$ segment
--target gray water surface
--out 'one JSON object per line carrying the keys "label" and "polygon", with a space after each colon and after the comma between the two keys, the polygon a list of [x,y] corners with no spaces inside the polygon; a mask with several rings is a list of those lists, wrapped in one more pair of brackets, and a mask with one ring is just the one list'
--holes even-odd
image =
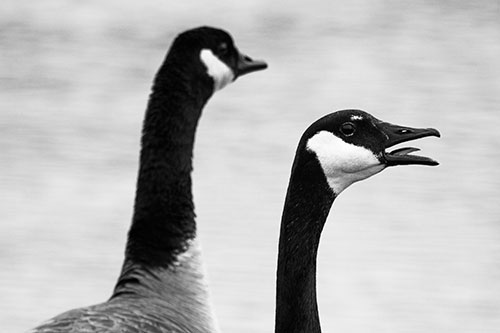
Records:
{"label": "gray water surface", "polygon": [[173,37],[184,29],[206,24],[222,27],[232,33],[240,50],[269,62],[269,70],[242,78],[213,97],[206,107],[198,130],[195,154],[194,189],[197,216],[215,308],[223,332],[269,332],[273,330],[275,274],[279,222],[293,155],[300,135],[311,122],[330,111],[348,108],[361,108],[386,121],[417,127],[437,127],[443,138],[429,138],[413,143],[442,164],[434,168],[417,166],[392,168],[345,191],[335,202],[322,237],[318,267],[318,299],[324,332],[500,332],[500,154],[500,13],[499,2],[420,1],[276,1],[126,1],[3,0],[0,4],[0,213],[0,325],[2,332],[22,332],[67,309],[102,302],[109,297],[120,269],[132,211],[141,125],[151,82]]}

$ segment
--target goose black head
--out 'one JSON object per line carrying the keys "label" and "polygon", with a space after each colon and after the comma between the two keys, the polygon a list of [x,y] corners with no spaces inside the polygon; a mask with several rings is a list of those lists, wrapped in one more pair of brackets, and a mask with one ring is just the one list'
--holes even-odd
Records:
{"label": "goose black head", "polygon": [[328,115],[315,122],[306,130],[299,145],[298,155],[302,155],[302,160],[295,160],[300,164],[314,163],[319,164],[333,192],[337,195],[354,182],[362,180],[376,174],[389,166],[417,164],[418,165],[439,165],[431,158],[409,154],[419,150],[413,147],[397,149],[387,153],[386,149],[400,143],[430,136],[440,136],[439,132],[432,128],[414,128],[396,125],[381,121],[366,112],[358,110],[342,110]]}
{"label": "goose black head", "polygon": [[249,73],[267,68],[267,64],[263,61],[253,59],[240,52],[235,45],[230,34],[223,30],[206,26],[189,30],[182,33],[176,38],[169,52],[169,56],[178,60],[177,62],[190,62],[197,65],[195,70],[202,75],[208,75],[213,81],[213,92],[221,89],[241,76]]}

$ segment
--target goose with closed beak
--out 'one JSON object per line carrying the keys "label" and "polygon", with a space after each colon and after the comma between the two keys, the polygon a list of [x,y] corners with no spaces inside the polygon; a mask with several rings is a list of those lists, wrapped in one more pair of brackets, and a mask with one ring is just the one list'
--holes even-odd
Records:
{"label": "goose with closed beak", "polygon": [[254,60],[238,51],[230,35],[222,30],[209,27],[200,27],[182,33],[174,40],[166,57],[155,77],[143,125],[139,170],[132,223],[128,236],[123,267],[111,298],[104,303],[68,311],[55,317],[31,331],[36,333],[89,332],[152,333],[181,332],[200,333],[217,332],[218,328],[211,309],[199,245],[196,236],[196,226],[191,187],[192,156],[196,129],[203,107],[215,91],[221,89],[241,76],[267,67],[266,62]]}
{"label": "goose with closed beak", "polygon": [[281,221],[278,256],[275,329],[275,333],[321,333],[316,294],[316,259],[321,233],[334,200],[344,190],[353,183],[375,175],[390,166],[419,164],[432,166],[439,164],[431,158],[410,154],[419,150],[413,147],[401,148],[388,152],[387,149],[399,143],[429,136],[441,136],[436,129],[428,128],[421,129],[395,125],[381,121],[366,112],[358,110],[343,110],[328,115],[314,122],[305,132],[299,142],[292,168]]}

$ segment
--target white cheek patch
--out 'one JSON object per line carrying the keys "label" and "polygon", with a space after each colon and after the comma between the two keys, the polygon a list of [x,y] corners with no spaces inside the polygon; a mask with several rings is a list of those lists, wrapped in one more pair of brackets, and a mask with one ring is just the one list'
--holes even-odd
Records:
{"label": "white cheek patch", "polygon": [[210,49],[203,49],[200,53],[200,58],[206,67],[208,75],[210,75],[214,81],[214,92],[223,88],[234,80],[235,76],[233,72],[229,66],[228,66],[217,57],[213,53]]}
{"label": "white cheek patch", "polygon": [[366,148],[348,143],[339,138],[332,133],[327,131],[320,131],[308,140],[307,145],[307,149],[315,153],[330,186],[336,195],[340,194],[342,191],[353,183],[367,178],[383,170],[386,166],[381,163],[373,152]]}

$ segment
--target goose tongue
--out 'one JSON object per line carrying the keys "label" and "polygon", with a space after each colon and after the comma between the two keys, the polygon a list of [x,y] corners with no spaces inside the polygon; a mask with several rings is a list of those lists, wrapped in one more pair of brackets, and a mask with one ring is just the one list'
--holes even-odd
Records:
{"label": "goose tongue", "polygon": [[397,149],[385,154],[385,158],[388,166],[401,165],[408,164],[412,164],[431,165],[431,166],[440,164],[438,162],[430,158],[422,156],[414,155],[408,155],[413,152],[420,151],[420,148],[410,147],[405,147]]}
{"label": "goose tongue", "polygon": [[392,151],[388,154],[395,156],[394,155],[402,156],[400,155],[405,155],[409,154],[413,152],[420,151],[420,149],[419,148],[411,147],[403,147],[405,148],[400,148]]}

